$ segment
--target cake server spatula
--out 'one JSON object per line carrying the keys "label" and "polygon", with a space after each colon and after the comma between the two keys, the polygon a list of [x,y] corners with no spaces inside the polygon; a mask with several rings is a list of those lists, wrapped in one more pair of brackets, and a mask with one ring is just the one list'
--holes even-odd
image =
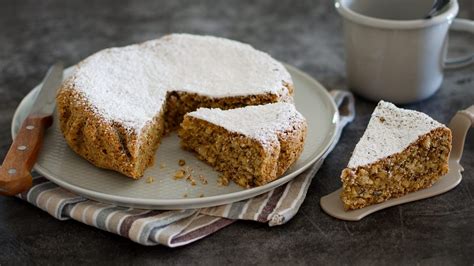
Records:
{"label": "cake server spatula", "polygon": [[29,114],[23,123],[6,156],[0,169],[0,194],[5,195],[14,195],[30,188],[32,184],[31,170],[35,163],[42,144],[44,134],[46,129],[52,125],[52,115],[55,105],[55,98],[57,90],[62,81],[63,75],[63,63],[55,63],[49,70],[42,83],[41,87],[31,110]]}

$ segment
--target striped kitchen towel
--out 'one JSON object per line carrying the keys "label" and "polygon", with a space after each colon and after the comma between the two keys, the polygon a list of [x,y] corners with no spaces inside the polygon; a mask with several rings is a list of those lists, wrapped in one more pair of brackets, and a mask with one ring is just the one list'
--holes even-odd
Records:
{"label": "striped kitchen towel", "polygon": [[337,139],[328,150],[324,156],[311,167],[288,183],[266,193],[253,198],[225,205],[200,209],[172,210],[146,210],[123,207],[106,204],[90,200],[70,192],[56,185],[45,178],[38,175],[33,178],[33,187],[27,191],[16,196],[25,200],[47,212],[59,220],[73,219],[91,226],[126,237],[143,245],[155,245],[160,244],[172,247],[182,246],[200,239],[238,220],[251,220],[264,223],[274,226],[283,224],[289,220],[296,214],[304,199],[309,186],[312,179],[322,164],[324,159],[338,141],[342,130],[346,124],[352,121],[354,117],[354,100],[350,93],[336,90],[330,92],[340,110],[340,122],[337,129]]}

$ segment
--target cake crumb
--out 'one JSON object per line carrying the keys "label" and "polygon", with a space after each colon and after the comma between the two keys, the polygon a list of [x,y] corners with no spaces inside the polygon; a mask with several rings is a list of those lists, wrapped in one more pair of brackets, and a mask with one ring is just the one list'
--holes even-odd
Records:
{"label": "cake crumb", "polygon": [[181,158],[178,162],[179,166],[184,166],[186,163],[186,161],[182,159]]}
{"label": "cake crumb", "polygon": [[187,175],[185,179],[187,180],[186,181],[190,182],[192,186],[195,186],[196,185],[196,181],[195,180],[191,174]]}
{"label": "cake crumb", "polygon": [[219,186],[228,186],[229,184],[229,179],[227,177],[220,175],[217,181],[217,182]]}
{"label": "cake crumb", "polygon": [[199,179],[203,185],[207,185],[208,184],[208,180],[202,175],[199,175]]}
{"label": "cake crumb", "polygon": [[204,194],[202,193],[198,196],[202,198],[203,196],[204,198]]}
{"label": "cake crumb", "polygon": [[186,173],[185,170],[181,169],[177,171],[174,176],[174,179],[180,179],[184,177]]}
{"label": "cake crumb", "polygon": [[155,181],[154,177],[149,176],[146,180],[146,183],[153,183]]}
{"label": "cake crumb", "polygon": [[180,170],[184,172],[185,180],[191,183],[192,186],[194,186],[196,185],[196,181],[193,176],[193,169],[189,167],[185,167],[184,170]]}
{"label": "cake crumb", "polygon": [[166,164],[164,163],[160,163],[160,167],[159,165],[160,169],[162,169],[166,167]]}

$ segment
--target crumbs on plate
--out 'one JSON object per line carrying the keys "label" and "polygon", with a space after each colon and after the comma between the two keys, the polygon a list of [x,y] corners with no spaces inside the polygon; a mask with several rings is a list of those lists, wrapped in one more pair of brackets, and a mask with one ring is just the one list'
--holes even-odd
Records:
{"label": "crumbs on plate", "polygon": [[222,175],[217,179],[217,182],[219,186],[228,186],[229,184],[229,179],[226,177]]}

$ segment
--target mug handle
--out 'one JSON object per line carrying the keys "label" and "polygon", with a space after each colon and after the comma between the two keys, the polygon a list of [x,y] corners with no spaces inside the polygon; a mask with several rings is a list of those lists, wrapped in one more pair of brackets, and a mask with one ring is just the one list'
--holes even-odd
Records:
{"label": "mug handle", "polygon": [[[474,62],[474,53],[473,52],[472,54],[465,56],[457,58],[446,59],[444,63],[444,68],[447,69],[451,69],[458,68],[470,65]],[[451,26],[450,30],[461,31],[465,31],[474,34],[474,21],[465,19],[454,19],[454,20]]]}

